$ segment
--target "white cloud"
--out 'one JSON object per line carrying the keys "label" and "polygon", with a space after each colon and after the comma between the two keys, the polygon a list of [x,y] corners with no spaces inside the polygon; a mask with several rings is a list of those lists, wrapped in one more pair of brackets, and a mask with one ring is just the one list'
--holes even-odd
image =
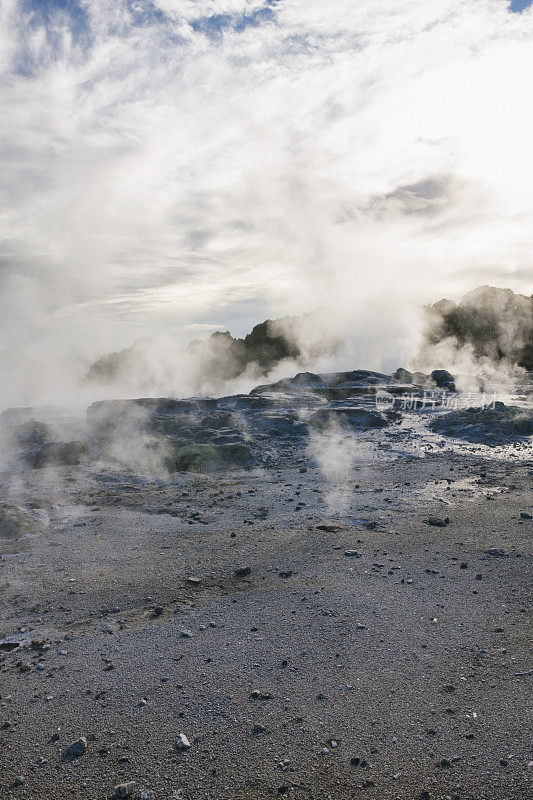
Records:
{"label": "white cloud", "polygon": [[[10,399],[30,395],[47,382],[46,351],[65,364],[80,364],[102,350],[129,344],[134,338],[217,322],[238,329],[252,321],[326,304],[350,321],[377,296],[392,308],[408,296],[429,300],[492,280],[531,293],[532,164],[533,116],[528,104],[533,13],[510,14],[505,0],[412,0],[408,3],[340,0],[285,0],[268,4],[259,0],[154,0],[153,4],[121,0],[82,0],[74,21],[62,9],[44,19],[40,2],[5,0],[0,5],[2,175],[0,227],[1,340],[5,349],[3,384],[13,386]],[[431,197],[418,196],[410,187],[432,185]]]}

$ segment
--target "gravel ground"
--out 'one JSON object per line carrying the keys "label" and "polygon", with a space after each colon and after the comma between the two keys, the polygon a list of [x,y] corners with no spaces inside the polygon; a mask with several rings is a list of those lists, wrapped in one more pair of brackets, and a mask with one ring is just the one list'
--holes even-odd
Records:
{"label": "gravel ground", "polygon": [[[532,756],[528,749],[529,690],[533,665],[528,647],[528,610],[531,575],[531,463],[526,450],[508,454],[435,440],[420,451],[403,441],[400,450],[389,433],[374,432],[357,440],[357,464],[341,472],[328,468],[328,460],[291,463],[287,457],[277,468],[204,475],[181,474],[167,480],[84,466],[5,473],[1,476],[3,500],[18,523],[0,539],[0,797],[100,800],[120,795],[157,800],[259,800],[263,798],[405,800],[521,800],[531,796]],[[82,736],[81,756],[69,756],[65,749]],[[115,792],[117,784],[136,783]]]}

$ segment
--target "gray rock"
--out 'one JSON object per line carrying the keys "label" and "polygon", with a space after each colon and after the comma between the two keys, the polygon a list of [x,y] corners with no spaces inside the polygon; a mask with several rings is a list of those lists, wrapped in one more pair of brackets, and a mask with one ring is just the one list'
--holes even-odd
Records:
{"label": "gray rock", "polygon": [[66,758],[78,758],[86,752],[87,746],[87,740],[85,737],[81,737],[73,742],[66,748],[65,752]]}
{"label": "gray rock", "polygon": [[61,442],[60,443],[52,442],[46,444],[38,450],[27,457],[28,463],[34,468],[41,468],[47,466],[75,466],[80,464],[85,453],[85,445],[79,441],[74,441],[65,443]]}
{"label": "gray rock", "polygon": [[266,727],[259,723],[258,723],[254,725],[252,729],[251,734],[255,736],[266,733],[267,731]]}
{"label": "gray rock", "polygon": [[133,793],[135,789],[136,781],[130,781],[117,785],[114,790],[116,798],[125,798],[130,797]]}
{"label": "gray rock", "polygon": [[360,407],[348,407],[344,407],[320,409],[312,414],[309,420],[309,426],[319,430],[325,430],[332,427],[339,427],[349,429],[357,429],[362,430],[385,427],[392,421],[392,416],[387,416],[380,412],[367,409]]}
{"label": "gray rock", "polygon": [[433,516],[430,516],[427,521],[429,525],[439,527],[446,527],[450,522],[449,517],[441,518]]}
{"label": "gray rock", "polygon": [[247,566],[242,566],[244,567],[239,567],[234,570],[234,575],[239,578],[242,578],[247,576],[251,574],[251,567]]}
{"label": "gray rock", "polygon": [[438,388],[442,388],[451,391],[455,391],[455,385],[453,375],[446,370],[442,369],[438,369],[431,372],[430,376]]}
{"label": "gray rock", "polygon": [[503,442],[516,440],[523,436],[531,436],[533,432],[533,415],[529,409],[504,405],[500,402],[496,402],[493,408],[472,408],[455,410],[437,417],[429,426],[433,431],[441,435],[493,446]]}

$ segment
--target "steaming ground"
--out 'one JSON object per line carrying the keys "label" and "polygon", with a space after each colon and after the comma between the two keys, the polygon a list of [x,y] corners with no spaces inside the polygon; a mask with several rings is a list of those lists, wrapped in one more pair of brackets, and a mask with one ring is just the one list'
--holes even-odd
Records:
{"label": "steaming ground", "polygon": [[[297,394],[283,400],[267,387],[248,403],[236,398],[233,412],[246,430],[237,444],[250,449],[249,464],[207,464],[206,471],[163,474],[92,458],[97,439],[87,433],[86,454],[79,465],[32,469],[18,462],[2,473],[0,656],[0,798],[104,799],[131,790],[134,798],[245,800],[282,797],[342,800],[359,796],[376,800],[518,800],[529,796],[532,763],[528,747],[528,693],[532,674],[527,632],[531,574],[531,438],[519,434],[490,441],[478,435],[481,417],[445,436],[430,426],[443,412],[376,412],[367,394],[341,400]],[[202,420],[226,413],[235,401],[227,398],[214,408],[188,409],[201,420],[178,431],[212,431],[209,447],[224,448],[235,435]],[[79,737],[86,737],[86,752],[70,760],[64,750]],[[179,750],[179,733],[186,735],[191,748]],[[158,426],[169,423],[158,405]],[[131,782],[136,785],[115,793],[115,786]],[[518,419],[532,418],[523,407]]]}

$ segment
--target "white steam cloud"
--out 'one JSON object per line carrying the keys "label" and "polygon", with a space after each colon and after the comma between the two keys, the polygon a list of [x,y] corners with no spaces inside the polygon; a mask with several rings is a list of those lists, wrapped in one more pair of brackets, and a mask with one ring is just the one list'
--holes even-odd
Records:
{"label": "white steam cloud", "polygon": [[167,390],[179,393],[188,381],[174,348],[199,330],[229,329],[238,336],[262,318],[303,313],[320,305],[349,344],[342,366],[392,369],[414,352],[419,325],[406,303],[458,295],[484,282],[530,293],[533,184],[531,153],[533,114],[529,106],[533,9],[514,14],[505,0],[359,0],[151,0],[72,0],[1,0],[0,11],[1,194],[0,235],[0,406],[73,397],[89,363],[104,352],[130,346],[139,336],[160,340]]}

